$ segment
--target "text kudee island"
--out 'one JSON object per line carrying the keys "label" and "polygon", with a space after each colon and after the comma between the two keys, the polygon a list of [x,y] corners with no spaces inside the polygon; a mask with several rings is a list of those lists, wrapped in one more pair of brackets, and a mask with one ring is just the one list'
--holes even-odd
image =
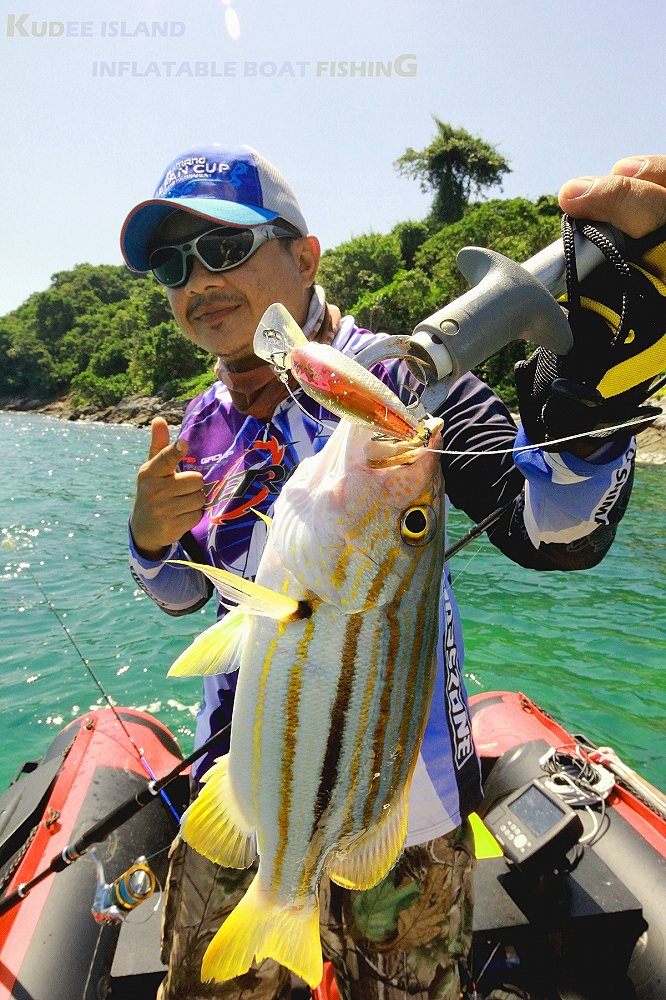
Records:
{"label": "text kudee island", "polygon": [[142,37],[179,37],[185,34],[186,26],[182,21],[128,21],[56,20],[36,19],[29,13],[12,13],[7,15],[6,24],[6,37],[28,38],[57,37],[75,38],[106,37],[112,38],[117,37],[127,38]]}

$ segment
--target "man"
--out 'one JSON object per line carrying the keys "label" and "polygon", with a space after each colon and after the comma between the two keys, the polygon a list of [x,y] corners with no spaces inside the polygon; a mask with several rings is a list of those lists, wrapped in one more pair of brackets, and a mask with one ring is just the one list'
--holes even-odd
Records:
{"label": "man", "polygon": [[[277,300],[287,307],[309,337],[355,355],[376,337],[330,307],[315,281],[320,249],[285,178],[262,155],[247,147],[210,146],[186,151],[169,165],[152,199],[139,204],[126,219],[121,239],[125,261],[136,271],[151,271],[166,287],[171,309],[185,336],[217,357],[217,382],[189,405],[179,437],[171,444],[165,421],[154,420],[148,460],[139,472],[130,533],[132,571],[139,583],[168,614],[196,611],[211,595],[202,575],[165,564],[170,557],[206,561],[253,579],[265,537],[265,527],[252,509],[267,513],[294,465],[323,446],[334,418],[307,396],[299,394],[300,408],[252,349],[254,331],[266,307]],[[325,957],[333,960],[341,992],[346,998],[456,998],[471,935],[471,840],[466,819],[481,798],[480,774],[471,739],[462,674],[462,644],[458,614],[448,575],[442,592],[438,684],[412,789],[407,847],[400,861],[374,893],[372,907],[382,909],[382,934],[372,927],[360,894],[322,885],[322,938]],[[502,402],[470,373],[454,384],[444,406],[444,449],[478,453],[442,457],[448,498],[477,522],[501,504],[510,503],[489,533],[492,541],[514,560],[536,569],[578,569],[596,564],[609,548],[628,499],[635,448],[627,430],[605,441],[588,438],[571,446],[577,453],[524,452],[511,456],[517,430]],[[289,973],[271,960],[228,984],[200,984],[202,954],[215,931],[245,891],[254,873],[218,869],[181,843],[172,859],[164,938],[170,966],[161,997],[288,998]],[[533,441],[556,440],[563,425],[583,432],[633,415],[645,394],[645,378],[624,376],[610,403],[596,389],[614,358],[582,348],[593,311],[583,309],[573,285],[569,305],[578,325],[572,362],[540,351],[516,372],[524,424]],[[573,216],[608,220],[638,239],[666,222],[666,156],[620,161],[608,177],[573,180],[560,192],[561,207]],[[231,720],[235,678],[206,678],[196,737],[198,744]],[[405,379],[405,368],[394,361],[377,367],[376,372],[398,390]],[[195,769],[196,782],[212,763],[212,755]],[[414,933],[398,933],[398,914]],[[644,348],[642,333],[630,353]],[[222,739],[215,757],[227,751]]]}

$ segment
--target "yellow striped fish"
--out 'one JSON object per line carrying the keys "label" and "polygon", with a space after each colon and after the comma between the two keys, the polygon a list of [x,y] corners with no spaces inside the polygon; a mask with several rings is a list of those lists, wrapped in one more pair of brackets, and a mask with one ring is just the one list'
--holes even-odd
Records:
{"label": "yellow striped fish", "polygon": [[444,491],[439,462],[440,420],[428,417],[410,441],[378,437],[375,428],[343,418],[320,453],[300,463],[278,498],[255,584],[207,566],[199,567],[238,607],[201,635],[172,666],[171,675],[214,673],[240,668],[232,725],[230,753],[210,769],[201,792],[183,818],[182,835],[199,853],[226,867],[248,867],[259,854],[259,870],[250,888],[209,944],[202,967],[202,981],[225,981],[270,956],[316,987],[322,978],[322,958],[319,931],[318,886],[324,873],[343,887],[369,889],[385,876],[400,856],[406,832],[408,793],[427,718],[434,683],[439,594],[444,554]]}

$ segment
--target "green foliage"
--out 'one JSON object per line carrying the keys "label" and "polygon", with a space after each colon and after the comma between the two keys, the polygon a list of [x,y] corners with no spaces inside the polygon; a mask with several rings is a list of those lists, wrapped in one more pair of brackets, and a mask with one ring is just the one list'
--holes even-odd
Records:
{"label": "green foliage", "polygon": [[[336,303],[344,312],[349,310],[361,293],[376,291],[389,282],[403,265],[400,238],[396,233],[386,235],[368,234],[356,237],[323,254],[320,265],[318,280],[326,290],[329,300]],[[351,291],[353,298],[349,297]]]}
{"label": "green foliage", "polygon": [[161,322],[156,326],[137,330],[128,371],[135,392],[151,395],[160,395],[166,399],[178,394],[182,381],[206,373],[207,385],[211,383],[210,369],[210,356],[196,347],[181,334],[176,324],[173,319]]}
{"label": "green foliage", "polygon": [[366,293],[358,298],[354,308],[354,314],[360,325],[372,330],[406,334],[411,333],[417,321],[436,309],[439,303],[434,292],[432,282],[424,272],[418,269],[399,271],[392,281],[379,290]]}
{"label": "green foliage", "polygon": [[556,204],[556,198],[542,198],[535,203],[523,198],[496,200],[469,206],[462,218],[451,225],[443,227],[421,246],[416,256],[415,265],[434,277],[445,280],[450,271],[450,265],[460,248],[467,245],[487,247],[519,261],[527,259],[544,246],[558,238],[560,232],[559,213],[553,214],[551,205]]}
{"label": "green foliage", "polygon": [[[557,239],[559,231],[559,211],[555,198],[545,197],[534,203],[524,199],[499,200],[468,206],[462,218],[453,224],[432,230],[424,223],[402,223],[389,234],[401,247],[402,266],[387,269],[391,277],[377,288],[376,282],[359,281],[352,265],[369,260],[372,249],[369,237],[359,237],[326,254],[329,262],[344,260],[348,266],[338,271],[332,286],[324,279],[330,300],[352,313],[360,324],[371,329],[408,334],[418,322],[464,292],[469,286],[456,265],[456,255],[461,246],[472,245],[488,247],[519,261],[527,259],[544,246]],[[516,361],[525,355],[522,345],[513,345],[511,349],[488,362],[480,373],[503,390],[508,401],[513,401],[512,360],[517,351]]]}
{"label": "green foliage", "polygon": [[31,329],[23,330],[10,322],[3,321],[3,333],[0,339],[0,392],[7,395],[16,395],[28,389],[32,395],[48,395],[58,380],[56,368],[53,358],[46,347],[34,334]]}
{"label": "green foliage", "polygon": [[102,377],[87,370],[73,377],[71,385],[75,405],[81,405],[90,404],[101,409],[113,405],[130,393],[130,384],[125,374],[116,374]]}
{"label": "green foliage", "polygon": [[53,275],[49,289],[34,294],[20,307],[0,320],[0,397],[27,396],[34,398],[48,398],[72,390],[75,404],[106,407],[133,393],[158,394],[168,397],[179,393],[184,380],[205,377],[210,384],[210,359],[182,335],[172,317],[164,291],[152,278],[134,274],[123,267],[83,265]]}
{"label": "green foliage", "polygon": [[208,358],[206,369],[199,374],[183,381],[179,382],[173,393],[173,398],[188,401],[199,395],[210,387],[213,379],[213,371],[210,357]]}
{"label": "green foliage", "polygon": [[460,218],[471,196],[480,194],[484,188],[500,185],[504,175],[510,171],[509,165],[493,146],[461,129],[457,129],[433,116],[437,129],[437,134],[431,143],[420,152],[410,148],[394,163],[399,173],[419,180],[423,191],[433,190],[434,196],[431,212],[431,220],[438,224],[448,224]]}
{"label": "green foliage", "polygon": [[[560,213],[555,197],[545,196],[534,202],[519,198],[469,203],[469,197],[500,183],[509,166],[493,147],[436,119],[437,136],[421,153],[408,149],[396,163],[401,172],[419,178],[423,187],[436,192],[432,211],[428,219],[399,222],[388,234],[361,234],[324,253],[318,279],[326,290],[328,299],[369,329],[408,334],[421,320],[464,292],[467,286],[455,263],[457,251],[465,245],[487,246],[521,262],[558,238]],[[72,390],[76,403],[105,407],[132,393],[189,399],[212,382],[212,358],[184,337],[173,320],[164,291],[151,277],[134,274],[123,267],[83,265],[53,275],[49,289],[34,294],[16,310],[0,319],[0,397],[49,398]],[[526,344],[511,344],[477,371],[510,403],[514,402],[513,364],[527,353]]]}
{"label": "green foliage", "polygon": [[395,226],[392,232],[397,236],[400,244],[400,251],[404,266],[407,268],[413,267],[416,253],[419,248],[428,238],[431,234],[431,228],[426,222],[416,221],[406,221]]}

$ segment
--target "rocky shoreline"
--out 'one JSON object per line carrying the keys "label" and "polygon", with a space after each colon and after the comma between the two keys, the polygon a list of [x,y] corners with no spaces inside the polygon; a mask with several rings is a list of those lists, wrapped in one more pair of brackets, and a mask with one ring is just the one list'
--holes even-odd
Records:
{"label": "rocky shoreline", "polygon": [[102,408],[89,405],[75,407],[71,395],[49,400],[31,399],[27,397],[16,397],[9,399],[0,399],[0,409],[23,412],[38,412],[50,415],[63,420],[126,424],[141,427],[148,427],[155,416],[163,416],[169,425],[176,427],[180,426],[187,403],[179,400],[166,400],[158,396],[153,397],[137,395],[122,399],[118,404]]}
{"label": "rocky shoreline", "polygon": [[[180,426],[187,402],[183,401],[136,395],[121,400],[118,404],[101,409],[91,406],[75,407],[70,396],[52,400],[31,399],[27,397],[16,397],[8,399],[0,399],[0,409],[24,412],[41,412],[64,420],[127,424],[140,427],[148,427],[155,416],[162,416],[170,426]],[[640,463],[660,465],[666,464],[666,400],[659,400],[663,414],[640,436],[637,459]]]}

